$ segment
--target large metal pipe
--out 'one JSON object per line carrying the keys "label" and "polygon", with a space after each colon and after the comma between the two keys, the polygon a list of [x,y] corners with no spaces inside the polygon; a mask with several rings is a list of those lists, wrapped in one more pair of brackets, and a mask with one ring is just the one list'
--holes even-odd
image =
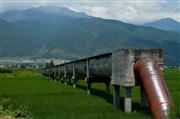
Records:
{"label": "large metal pipe", "polygon": [[155,119],[165,119],[169,118],[170,109],[172,106],[172,101],[167,87],[165,82],[163,78],[163,74],[158,63],[157,63],[151,59],[141,59],[136,62],[134,67],[135,69],[135,73],[140,80],[145,92],[149,106]]}

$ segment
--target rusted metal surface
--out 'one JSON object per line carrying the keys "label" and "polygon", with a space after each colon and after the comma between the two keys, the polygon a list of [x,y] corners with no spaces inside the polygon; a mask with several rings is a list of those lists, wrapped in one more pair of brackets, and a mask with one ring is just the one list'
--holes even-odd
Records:
{"label": "rusted metal surface", "polygon": [[165,81],[164,81],[162,72],[159,65],[154,60],[150,59],[139,59],[135,64],[134,69],[135,67],[135,72],[140,81],[141,82],[145,92],[149,106],[155,119],[166,119],[169,117],[169,113],[172,105],[172,101],[167,88]]}

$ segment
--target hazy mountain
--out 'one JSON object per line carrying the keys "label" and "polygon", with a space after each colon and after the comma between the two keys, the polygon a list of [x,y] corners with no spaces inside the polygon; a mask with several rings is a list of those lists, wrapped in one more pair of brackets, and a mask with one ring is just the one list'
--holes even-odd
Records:
{"label": "hazy mountain", "polygon": [[59,17],[64,18],[89,18],[91,17],[85,14],[86,13],[79,12],[75,12],[67,8],[55,7],[40,7],[36,8],[32,8],[21,11],[17,11],[16,9],[16,11],[12,10],[7,11],[2,14],[3,18],[4,19],[10,22],[13,22],[23,20],[44,21],[49,21],[47,22],[51,21],[56,22],[59,20]]}
{"label": "hazy mountain", "polygon": [[[85,13],[77,13],[80,16],[69,15],[69,11],[65,16],[65,12],[61,13],[61,8],[55,8],[57,12],[52,12],[49,7],[46,9],[41,7],[39,8],[33,8],[22,11],[8,13],[8,16],[6,11],[3,15],[4,20],[8,21],[4,27],[8,27],[9,29],[5,28],[3,31],[4,35],[4,40],[6,40],[11,47],[4,47],[5,52],[3,56],[25,56],[29,55],[41,57],[57,57],[61,58],[70,59],[78,58],[96,54],[99,53],[108,52],[120,48],[163,48],[164,50],[165,63],[171,65],[179,65],[180,59],[179,60],[180,54],[176,51],[180,51],[180,46],[179,40],[180,34],[173,32],[165,31],[152,28],[148,27],[133,25],[114,20],[110,20],[80,15]],[[8,49],[16,49],[14,51]],[[76,12],[73,11],[73,14],[76,14]],[[24,53],[19,52],[23,51]]]}
{"label": "hazy mountain", "polygon": [[59,16],[63,17],[61,16],[67,16],[75,18],[89,18],[92,16],[89,16],[86,14],[82,12],[76,12],[69,9],[65,7],[56,7],[52,6],[54,7],[42,7],[36,8],[43,11],[49,13]]}
{"label": "hazy mountain", "polygon": [[144,24],[145,26],[149,26],[155,28],[168,31],[179,32],[180,34],[180,23],[177,21],[171,18],[164,18],[166,19],[161,19],[153,22]]}
{"label": "hazy mountain", "polygon": [[35,47],[36,45],[32,42],[31,41],[28,37],[23,37],[25,36],[21,34],[22,32],[16,27],[15,27],[11,24],[5,21],[0,19],[1,33],[2,31],[1,35],[2,35],[0,40],[1,46],[3,50],[3,54],[0,55],[5,56],[12,56],[10,57],[19,56],[24,56],[33,55],[36,49]]}

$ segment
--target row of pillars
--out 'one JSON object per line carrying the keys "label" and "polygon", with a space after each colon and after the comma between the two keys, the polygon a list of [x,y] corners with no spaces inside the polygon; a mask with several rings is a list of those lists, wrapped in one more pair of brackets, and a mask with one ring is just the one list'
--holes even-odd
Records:
{"label": "row of pillars", "polygon": [[[125,91],[124,100],[124,111],[127,112],[131,112],[132,110],[132,87],[124,87]],[[113,106],[117,108],[121,107],[120,106],[120,85],[113,85],[114,89],[113,94]],[[144,88],[143,90],[142,86],[140,86],[140,106],[143,107],[147,106],[147,102],[146,97],[144,92]],[[76,87],[78,83],[78,82],[77,78],[76,80],[74,76],[70,79],[67,78],[66,75],[62,78],[64,78],[64,84],[67,85],[67,83],[71,83],[71,80],[72,79],[73,81],[73,88],[77,88]],[[89,80],[86,76],[85,80],[87,83],[87,94],[90,95],[91,93],[91,83],[87,80]],[[106,95],[110,95],[110,83],[105,83],[106,88],[105,91]]]}
{"label": "row of pillars", "polygon": [[[124,87],[125,91],[124,100],[124,111],[127,112],[131,112],[132,110],[132,87]],[[117,108],[121,107],[120,106],[120,85],[112,85],[114,86],[113,97],[113,106]],[[140,88],[140,106],[143,107],[147,106],[147,100],[145,95],[144,90],[141,85]],[[67,83],[71,83],[71,79],[73,80],[73,88],[77,88],[76,87],[78,83],[78,80],[75,79],[75,77],[73,77],[70,79],[66,79],[68,78],[64,77],[65,81],[64,79],[64,84],[67,85]],[[87,78],[85,78],[85,79],[87,83],[87,94],[90,95],[91,93],[91,83],[89,83]],[[110,85],[109,83],[105,83],[106,88],[105,91],[106,95],[110,95]]]}
{"label": "row of pillars", "polygon": [[[132,110],[132,87],[124,87],[125,91],[124,100],[124,111],[127,112],[131,112]],[[120,85],[112,85],[114,86],[113,99],[113,106],[117,108],[121,107],[120,106]],[[73,80],[73,87],[76,88],[76,86],[78,82],[78,81],[75,77],[75,71],[74,62],[73,65],[73,69],[72,74],[73,74],[72,78],[68,78],[67,77],[66,67],[64,67],[64,75],[63,77],[65,82],[64,83],[66,86],[68,81],[70,83],[71,83],[71,79]],[[91,95],[91,82],[89,80],[90,75],[89,68],[89,60],[87,59],[86,69],[87,73],[86,71],[87,76],[86,74],[85,80],[87,83],[87,94]],[[141,85],[140,97],[141,101],[140,102],[140,106],[142,107],[147,106],[147,102],[146,97],[144,93],[144,91]],[[109,95],[110,95],[110,83],[105,83],[106,87],[106,94]],[[54,77],[56,77],[55,75]]]}
{"label": "row of pillars", "polygon": [[[75,77],[75,65],[73,62],[72,73],[72,77],[70,78],[67,78],[67,71],[66,67],[67,66],[63,67],[63,73],[64,71],[63,75],[64,73],[63,77],[65,85],[67,85],[67,82],[70,82],[71,84],[71,78],[73,80],[73,87],[75,88],[77,84],[78,81]],[[85,80],[87,83],[87,93],[90,94],[91,92],[91,82],[89,80],[90,76],[89,65],[89,59],[87,59],[86,62],[86,75]],[[106,94],[109,95],[110,93],[110,82],[105,82],[106,88]],[[57,72],[53,74],[53,78],[57,78],[56,74]],[[57,77],[60,78],[62,77]]]}
{"label": "row of pillars", "polygon": [[[132,98],[130,97],[132,97],[131,93],[132,95],[131,89],[132,91],[132,87],[125,87],[124,103],[124,111],[127,112],[131,112],[132,110]],[[113,101],[113,106],[117,108],[120,106],[120,86],[118,85],[114,85]]]}
{"label": "row of pillars", "polygon": [[[132,111],[132,87],[124,87],[125,91],[124,100],[124,111],[129,113],[130,112]],[[114,85],[113,100],[113,106],[117,108],[121,107],[120,106],[120,86],[118,85]],[[140,90],[140,107],[146,107],[147,105],[147,101],[144,91],[143,87],[141,85]]]}
{"label": "row of pillars", "polygon": [[[105,91],[106,95],[110,95],[110,83],[105,83]],[[91,86],[91,83],[90,83],[87,81],[86,80],[87,84],[87,94],[90,95],[91,93],[91,88],[92,90]]]}
{"label": "row of pillars", "polygon": [[[132,87],[124,87],[125,91],[124,100],[124,111],[127,112],[131,112],[132,110]],[[113,99],[113,106],[117,108],[121,107],[120,106],[120,85],[112,85],[114,86]],[[67,83],[71,83],[71,79],[73,80],[73,88],[76,88],[78,81],[79,80],[75,79],[75,72],[73,69],[73,74],[72,78],[68,78],[67,79],[66,72],[67,71],[65,71],[63,79],[64,79],[64,84],[67,85]],[[147,102],[145,94],[143,89],[141,85],[140,88],[141,86],[140,91],[140,106],[143,107],[147,106]],[[87,94],[90,95],[91,93],[91,83],[89,81],[89,71],[87,67],[87,78],[86,76],[85,80],[87,83]],[[110,95],[110,83],[105,83],[106,88],[105,91],[106,95]],[[54,76],[54,77],[58,78],[55,76]]]}
{"label": "row of pillars", "polygon": [[[132,87],[124,87],[125,91],[124,100],[124,111],[127,112],[131,112],[132,110]],[[113,106],[117,108],[121,107],[120,106],[120,86],[118,85],[112,85],[114,86],[113,97]],[[145,94],[143,89],[141,85],[140,92],[140,106],[143,107],[147,106],[147,102]],[[89,79],[85,79],[87,83],[87,94],[90,95],[91,93],[91,82],[90,84],[87,80]],[[105,91],[106,95],[110,95],[110,85],[109,83],[105,83],[106,88]],[[76,88],[78,82],[79,81],[74,78],[76,77],[72,77],[73,81],[73,88]],[[67,80],[67,77],[65,81],[64,79],[64,84],[67,85],[67,83],[71,83],[71,81],[70,81],[71,79]]]}
{"label": "row of pillars", "polygon": [[[76,87],[78,83],[78,81],[75,77],[75,72],[73,67],[73,76],[71,78],[67,78],[66,70],[64,70],[64,74],[63,79],[65,85],[69,84],[67,83],[71,84],[71,80],[72,80],[73,86],[73,88],[77,88]],[[92,82],[89,81],[89,80],[88,76],[89,77],[89,73],[88,72],[89,72],[87,69],[87,74],[88,77],[87,77],[85,77],[85,81],[87,82],[87,94],[91,95],[89,94],[91,94],[91,88],[92,90],[91,86]],[[106,95],[110,95],[110,82],[106,83],[108,82],[105,83],[106,89]],[[62,77],[60,77],[55,74],[53,76],[55,80],[58,78],[60,79]]]}

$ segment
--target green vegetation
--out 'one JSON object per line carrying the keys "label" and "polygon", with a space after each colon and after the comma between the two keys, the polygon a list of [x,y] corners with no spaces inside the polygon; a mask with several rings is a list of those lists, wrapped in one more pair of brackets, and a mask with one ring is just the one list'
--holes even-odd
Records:
{"label": "green vegetation", "polygon": [[[104,92],[105,86],[102,84],[96,84],[96,83],[92,85],[93,90],[92,91],[92,95],[90,96],[86,94],[86,84],[82,80],[79,86],[75,89],[68,85],[67,86],[61,83],[56,82],[51,80],[47,80],[47,78],[43,76],[37,71],[33,70],[20,69],[12,71],[14,72],[10,73],[0,73],[0,97],[1,105],[7,104],[2,102],[7,99],[8,105],[12,105],[13,109],[9,109],[12,113],[16,112],[20,112],[21,116],[25,115],[34,119],[152,119],[147,108],[146,111],[142,111],[139,106],[139,87],[133,88],[133,112],[130,114],[123,112],[123,101],[122,96],[121,99],[121,109],[115,109],[112,105],[112,87],[111,90],[111,96],[107,97]],[[180,70],[176,69],[167,69],[164,74],[169,88],[175,103],[175,105],[179,104],[180,94]],[[121,88],[121,96],[123,95],[123,88]],[[0,110],[0,118],[3,113]]]}
{"label": "green vegetation", "polygon": [[46,66],[46,68],[51,67],[53,67],[55,65],[53,61],[52,60],[48,63],[47,61]]}
{"label": "green vegetation", "polygon": [[7,68],[0,68],[0,73],[12,73],[12,70]]}
{"label": "green vegetation", "polygon": [[28,108],[23,106],[19,106],[18,108],[14,108],[12,104],[10,103],[8,99],[3,99],[2,101],[1,99],[0,114],[0,118],[7,119],[19,118],[20,119],[31,119],[31,114],[29,112]]}
{"label": "green vegetation", "polygon": [[166,82],[170,91],[172,98],[176,107],[176,112],[180,117],[180,69],[172,68],[171,69],[167,69],[164,71],[164,75],[166,80]]}

